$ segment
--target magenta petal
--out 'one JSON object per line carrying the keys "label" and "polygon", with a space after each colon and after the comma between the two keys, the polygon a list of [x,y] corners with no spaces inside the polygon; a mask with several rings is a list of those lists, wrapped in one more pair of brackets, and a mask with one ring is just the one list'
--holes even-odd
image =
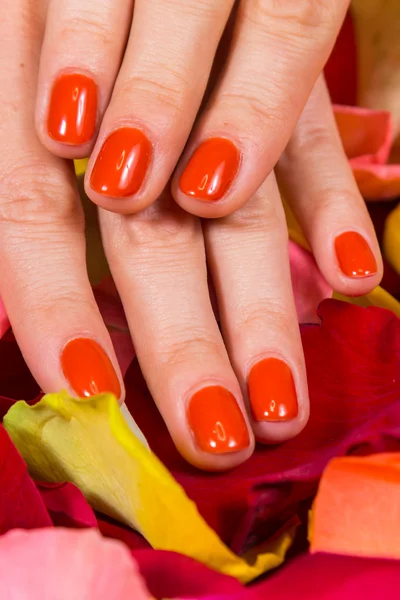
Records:
{"label": "magenta petal", "polygon": [[37,482],[36,484],[54,525],[66,527],[83,528],[97,527],[97,520],[93,511],[80,490],[71,483],[58,483],[54,484],[50,483]]}
{"label": "magenta petal", "polygon": [[322,300],[332,297],[332,287],[326,282],[319,269],[312,254],[294,242],[289,241],[289,252],[292,284],[298,318],[300,323],[319,323],[317,312],[318,307]]}
{"label": "magenta petal", "polygon": [[0,535],[11,529],[18,528],[30,529],[51,526],[52,522],[35,484],[28,474],[26,465],[13,444],[4,427],[0,424]]}

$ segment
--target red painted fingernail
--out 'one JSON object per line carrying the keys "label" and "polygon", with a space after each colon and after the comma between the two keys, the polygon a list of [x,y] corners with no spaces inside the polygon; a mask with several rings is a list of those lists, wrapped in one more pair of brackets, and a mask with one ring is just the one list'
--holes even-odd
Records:
{"label": "red painted fingernail", "polygon": [[104,350],[98,343],[91,339],[87,338],[77,338],[68,342],[63,349],[61,356],[61,364],[64,375],[75,392],[80,397],[90,397],[102,393],[109,392],[114,394],[118,399],[121,394],[121,389],[118,377],[108,356]]}
{"label": "red painted fingernail", "polygon": [[92,189],[101,194],[113,197],[125,197],[133,195],[140,189],[146,174],[152,155],[152,146],[145,134],[138,129],[126,127],[116,130],[106,139],[98,155],[91,174],[90,183]]}
{"label": "red painted fingernail", "polygon": [[49,136],[56,141],[73,145],[79,145],[90,141],[95,133],[97,114],[98,93],[97,86],[93,79],[81,74],[66,74],[61,76],[55,81],[51,94],[48,113],[47,127]]}
{"label": "red painted fingernail", "polygon": [[187,413],[189,425],[192,430],[198,446],[202,450],[209,453],[218,454],[239,451],[249,446],[250,438],[244,417],[233,395],[227,390],[220,386],[210,386],[202,389],[193,395],[190,401]]}
{"label": "red painted fingernail", "polygon": [[255,364],[252,368],[248,377],[248,390],[253,416],[256,421],[285,421],[296,418],[298,412],[298,404],[295,386],[292,374],[288,365],[282,360],[275,358],[266,358]]}
{"label": "red painted fingernail", "polygon": [[180,189],[184,194],[204,201],[213,202],[222,198],[229,188],[233,181],[239,168],[240,160],[240,153],[237,147],[230,140],[223,138],[211,138],[202,143],[194,152],[181,176],[179,184]]}
{"label": "red painted fingernail", "polygon": [[376,274],[378,269],[375,257],[366,240],[358,232],[350,231],[342,234],[337,237],[335,241],[335,249],[340,269],[347,277],[356,278],[372,276]]}

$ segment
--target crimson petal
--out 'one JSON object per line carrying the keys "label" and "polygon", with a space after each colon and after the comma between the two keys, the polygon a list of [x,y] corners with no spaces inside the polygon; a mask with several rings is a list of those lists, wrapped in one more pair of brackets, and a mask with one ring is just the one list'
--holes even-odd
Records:
{"label": "crimson petal", "polygon": [[52,522],[41,497],[33,481],[28,474],[26,465],[14,446],[4,427],[0,424],[0,536],[11,529],[18,528],[30,529],[51,526]]}

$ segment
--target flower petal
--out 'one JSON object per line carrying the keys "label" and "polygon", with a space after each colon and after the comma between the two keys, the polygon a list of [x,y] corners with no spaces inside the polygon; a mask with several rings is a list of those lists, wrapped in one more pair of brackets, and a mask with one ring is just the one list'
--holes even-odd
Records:
{"label": "flower petal", "polygon": [[195,505],[162,464],[132,433],[122,416],[116,400],[111,394],[104,394],[84,401],[72,399],[65,393],[49,394],[31,408],[24,402],[15,403],[4,418],[4,423],[11,437],[27,462],[32,476],[49,481],[70,481],[76,484],[95,509],[127,524],[141,532],[153,547],[172,550],[193,557],[215,569],[247,582],[281,563],[293,537],[293,527],[265,544],[256,557],[253,552],[248,562],[230,551],[200,516]]}
{"label": "flower petal", "polygon": [[97,527],[97,519],[83,495],[77,487],[70,483],[47,483],[41,482],[36,484],[54,525],[66,527],[83,528]]}
{"label": "flower petal", "polygon": [[132,364],[125,379],[127,393],[126,402],[153,450],[162,460],[195,503],[204,519],[236,553],[242,553],[250,546],[262,541],[297,511],[303,502],[310,501],[317,489],[318,482],[323,470],[331,458],[348,454],[400,450],[400,321],[389,311],[374,307],[365,308],[333,300],[325,300],[319,309],[322,325],[306,325],[301,327],[310,390],[311,416],[306,428],[296,438],[278,446],[258,446],[250,459],[231,472],[211,474],[199,471],[187,464],[177,451],[150,395],[136,363]]}
{"label": "flower petal", "polygon": [[51,526],[52,523],[40,494],[28,474],[26,465],[14,446],[4,427],[0,424],[0,535],[10,530],[18,527],[27,529]]}
{"label": "flower petal", "polygon": [[60,528],[27,531],[15,530],[0,538],[0,597],[16,600],[55,600],[71,600],[72,598],[90,600],[119,600],[131,598],[135,600],[150,600],[150,595],[147,591],[129,551],[119,542],[106,540],[93,530],[77,531]]}
{"label": "flower petal", "polygon": [[8,329],[9,329],[10,325],[5,309],[5,308],[0,296],[0,339],[4,334]]}
{"label": "flower petal", "polygon": [[399,515],[400,497],[400,453],[386,453],[364,457],[343,457],[332,460],[324,471],[313,506],[311,534],[311,551],[316,552],[328,552],[339,554],[384,558],[400,558],[400,519]]}

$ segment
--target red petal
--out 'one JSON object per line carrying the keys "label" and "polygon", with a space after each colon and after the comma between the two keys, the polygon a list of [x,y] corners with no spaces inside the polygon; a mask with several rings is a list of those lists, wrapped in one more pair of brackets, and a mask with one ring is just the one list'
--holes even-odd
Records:
{"label": "red petal", "polygon": [[135,560],[150,592],[156,598],[206,598],[210,594],[223,594],[226,600],[236,597],[236,593],[242,594],[244,588],[236,579],[219,573],[190,558],[171,552],[151,550],[139,550],[131,553]]}
{"label": "red petal", "polygon": [[186,463],[176,450],[145,385],[136,362],[130,368],[126,376],[127,404],[154,451],[163,461],[197,504],[201,513],[208,522],[236,552],[242,552],[249,546],[266,539],[281,523],[298,510],[301,502],[312,499],[323,469],[332,457],[352,453],[360,454],[400,449],[400,322],[392,313],[375,307],[365,308],[328,299],[320,306],[321,325],[309,325],[301,327],[308,373],[311,402],[311,419],[304,431],[294,439],[275,447],[258,446],[254,454],[247,462],[231,472],[216,474],[200,472]]}
{"label": "red petal", "polygon": [[[263,600],[267,598],[283,600],[345,600],[366,600],[387,599],[396,597],[394,590],[399,589],[400,583],[400,565],[398,561],[394,561],[374,559],[365,559],[322,554],[305,555],[294,560],[265,581],[241,595],[233,596],[229,600]],[[210,595],[203,600],[218,600],[215,596]]]}
{"label": "red petal", "polygon": [[93,511],[80,490],[71,483],[58,483],[54,484],[50,483],[37,482],[37,486],[54,525],[65,527],[84,528],[97,527],[97,520]]}
{"label": "red petal", "polygon": [[51,526],[52,523],[42,499],[34,483],[27,473],[27,468],[23,460],[17,451],[3,426],[0,426],[0,535],[11,529],[18,528],[30,529]]}
{"label": "red petal", "polygon": [[349,10],[338,37],[334,48],[324,70],[326,80],[333,103],[352,105],[356,104],[357,92],[357,63],[355,37],[352,18]]}

